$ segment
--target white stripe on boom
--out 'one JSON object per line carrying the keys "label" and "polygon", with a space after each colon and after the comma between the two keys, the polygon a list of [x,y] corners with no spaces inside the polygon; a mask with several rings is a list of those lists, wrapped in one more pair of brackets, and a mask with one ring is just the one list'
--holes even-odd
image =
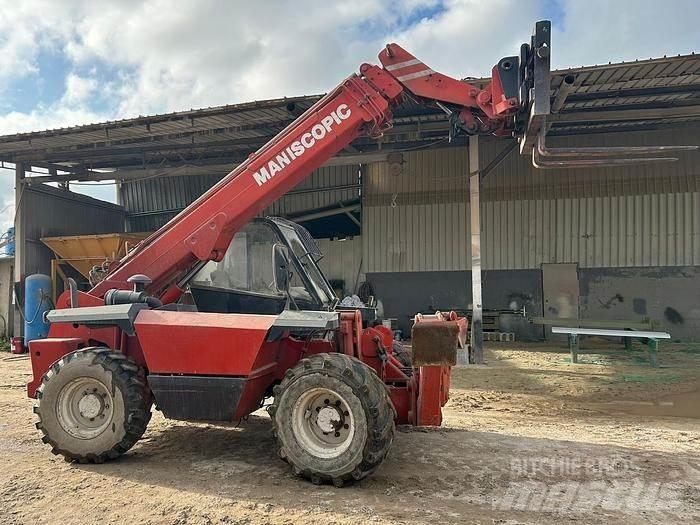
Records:
{"label": "white stripe on boom", "polygon": [[401,76],[395,78],[400,81],[402,82],[418,78],[429,75],[435,73],[432,69],[427,69],[422,71]]}
{"label": "white stripe on boom", "polygon": [[409,66],[421,64],[423,63],[418,59],[413,59],[411,60],[410,60],[398,63],[385,67],[386,71],[391,71],[404,68]]}

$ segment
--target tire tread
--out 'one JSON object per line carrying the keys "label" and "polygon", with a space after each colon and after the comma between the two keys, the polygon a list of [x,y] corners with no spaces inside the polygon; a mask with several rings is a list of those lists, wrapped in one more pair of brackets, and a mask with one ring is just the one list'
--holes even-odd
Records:
{"label": "tire tread", "polygon": [[[121,353],[100,347],[93,347],[79,350],[68,354],[52,365],[43,377],[36,396],[39,402],[33,409],[40,420],[35,424],[42,433],[42,441],[51,446],[51,452],[56,455],[61,454],[68,462],[89,463],[101,463],[118,457],[130,449],[144,434],[151,417],[151,396],[143,380],[145,374],[143,370]],[[112,373],[113,381],[119,384],[124,399],[125,421],[125,434],[122,440],[109,449],[97,454],[91,453],[83,455],[74,453],[64,449],[48,434],[41,420],[41,402],[43,391],[48,382],[60,374],[61,369],[76,359],[90,359],[92,365],[98,365]]]}
{"label": "tire tread", "polygon": [[[275,389],[275,399],[268,409],[272,421],[273,433],[277,440],[279,455],[290,464],[293,472],[315,483],[322,482],[331,483],[337,487],[362,479],[374,472],[385,459],[394,437],[396,412],[388,394],[388,389],[372,368],[355,358],[339,353],[321,353],[303,359],[295,366],[287,371],[282,382]],[[353,390],[364,406],[367,417],[368,438],[365,444],[362,461],[354,470],[343,475],[334,477],[312,469],[303,469],[292,463],[292,459],[286,454],[279,438],[277,418],[281,416],[289,418],[291,414],[279,414],[279,401],[284,391],[295,381],[302,376],[318,372],[324,372],[348,384]]]}

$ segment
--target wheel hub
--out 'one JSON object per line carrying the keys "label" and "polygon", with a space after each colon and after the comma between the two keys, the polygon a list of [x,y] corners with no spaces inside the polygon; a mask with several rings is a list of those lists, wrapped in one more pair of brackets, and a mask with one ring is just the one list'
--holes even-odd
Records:
{"label": "wheel hub", "polygon": [[321,430],[323,432],[327,433],[334,432],[338,429],[343,426],[343,414],[334,406],[332,407],[323,407],[318,413],[316,420],[316,424]]}
{"label": "wheel hub", "polygon": [[103,398],[93,393],[89,393],[81,398],[78,403],[79,412],[82,417],[90,419],[98,417],[103,412],[104,406]]}
{"label": "wheel hub", "polygon": [[316,388],[310,390],[300,397],[295,404],[293,411],[293,426],[297,441],[304,449],[318,457],[332,458],[342,454],[350,445],[355,434],[354,420],[347,402],[340,394],[325,388]]}
{"label": "wheel hub", "polygon": [[111,394],[105,385],[97,379],[86,377],[75,379],[65,385],[59,394],[56,408],[58,420],[64,430],[72,436],[79,439],[91,439],[101,434],[111,423],[113,416],[113,402]]}

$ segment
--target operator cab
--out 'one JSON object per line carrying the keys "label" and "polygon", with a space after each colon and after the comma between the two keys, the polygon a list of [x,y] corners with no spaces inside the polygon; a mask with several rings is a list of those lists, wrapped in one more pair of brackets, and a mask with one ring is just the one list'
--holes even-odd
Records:
{"label": "operator cab", "polygon": [[[198,310],[202,312],[263,314],[280,314],[290,302],[302,310],[332,310],[337,301],[330,285],[323,275],[317,263],[322,256],[316,244],[306,229],[299,225],[281,218],[258,218],[236,233],[224,257],[220,262],[208,261],[194,275],[189,283],[191,293]],[[289,298],[283,282],[279,282],[275,266],[275,252],[285,251],[289,262]]]}

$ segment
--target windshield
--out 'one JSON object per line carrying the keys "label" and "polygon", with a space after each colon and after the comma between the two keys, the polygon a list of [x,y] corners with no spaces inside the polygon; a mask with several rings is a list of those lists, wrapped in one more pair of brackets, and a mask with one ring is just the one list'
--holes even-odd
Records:
{"label": "windshield", "polygon": [[[308,277],[311,282],[309,283],[324,304],[332,304],[335,298],[331,293],[330,287],[321,272],[296,230],[293,227],[277,223],[287,239],[292,250],[299,262],[303,267],[304,272]],[[298,280],[298,275],[294,275],[292,281],[293,286],[301,284]]]}
{"label": "windshield", "polygon": [[278,295],[282,292],[276,288],[272,254],[274,245],[279,242],[276,234],[268,225],[261,223],[251,223],[243,230],[236,233],[224,257],[220,262],[210,261],[199,270],[192,280],[191,284],[220,288],[228,290],[238,290],[269,295]]}
{"label": "windshield", "polygon": [[[274,245],[286,244],[275,227],[264,221],[255,221],[250,223],[242,230],[236,233],[223,259],[219,262],[209,261],[195,274],[190,283],[193,287],[215,289],[224,291],[250,293],[267,296],[281,297],[286,294],[285,290],[280,290],[276,282],[274,264]],[[289,291],[293,299],[302,303],[305,307],[316,309],[332,302],[331,291],[316,264],[306,250],[302,241],[294,228],[283,224],[276,223],[291,248],[290,259],[291,277]]]}

